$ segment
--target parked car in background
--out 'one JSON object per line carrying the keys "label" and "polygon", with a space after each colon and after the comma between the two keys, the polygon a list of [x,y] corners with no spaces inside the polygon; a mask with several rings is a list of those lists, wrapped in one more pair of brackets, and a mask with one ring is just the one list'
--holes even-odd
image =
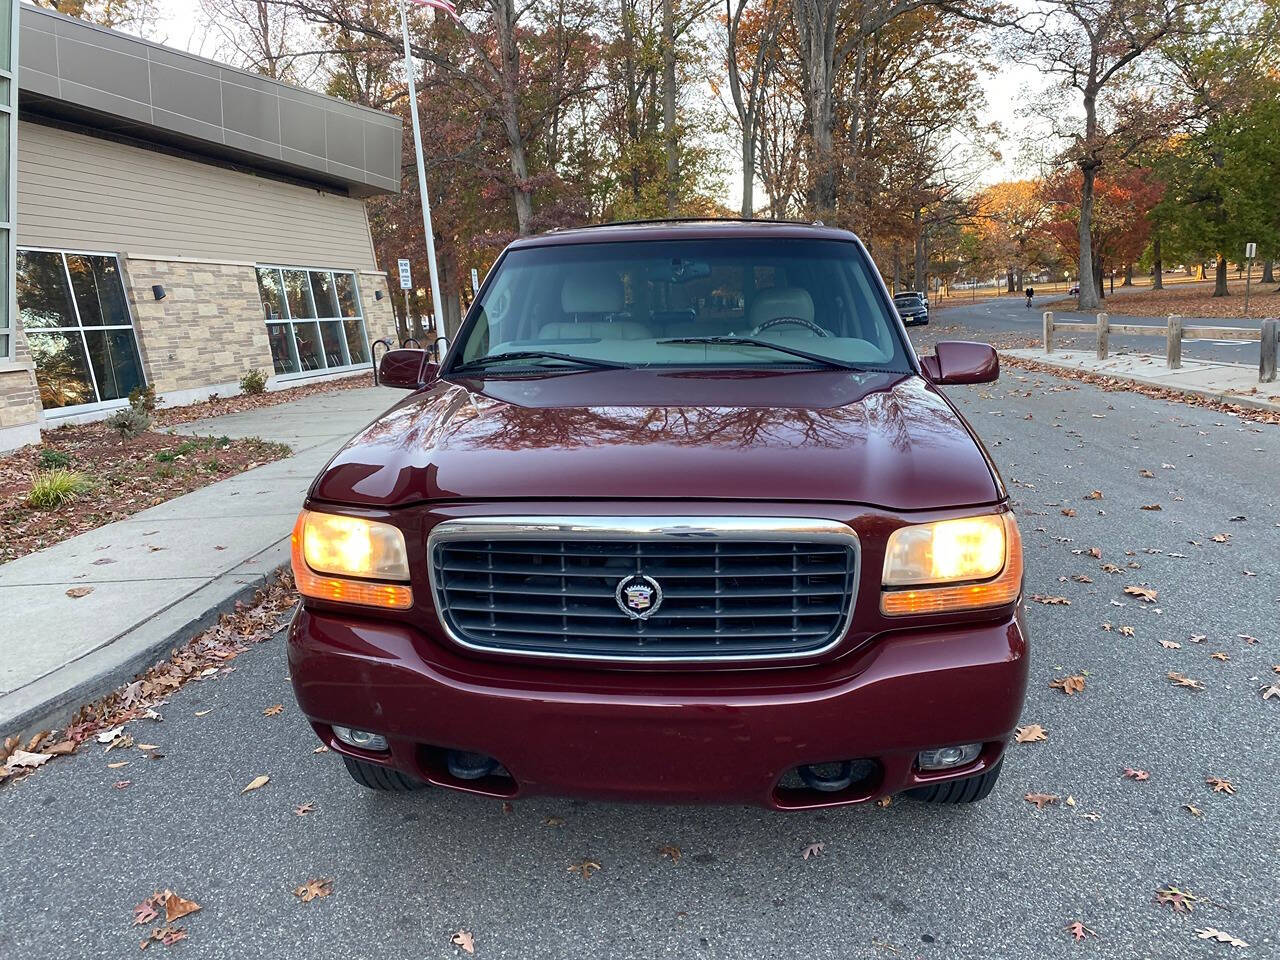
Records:
{"label": "parked car in background", "polygon": [[293,535],[293,569],[303,602],[288,631],[289,675],[303,714],[360,785],[402,791],[430,784],[503,799],[538,793],[653,802],[754,803],[786,811],[866,802],[901,792],[935,803],[972,803],[991,792],[1022,707],[1028,672],[1021,541],[1005,487],[977,437],[940,386],[995,381],[998,357],[986,343],[939,342],[934,355],[918,357],[863,244],[847,231],[798,223],[714,222],[586,227],[515,240],[498,259],[439,366],[420,350],[389,350],[381,360],[380,381],[411,392],[339,450],[311,486]]}
{"label": "parked car in background", "polygon": [[1078,296],[1080,292],[1080,288],[1078,284],[1073,284],[1068,291],[1068,296]]}
{"label": "parked car in background", "polygon": [[924,295],[918,292],[904,292],[895,295],[893,299],[896,310],[906,325],[916,325],[927,324],[929,319],[929,310],[927,300]]}

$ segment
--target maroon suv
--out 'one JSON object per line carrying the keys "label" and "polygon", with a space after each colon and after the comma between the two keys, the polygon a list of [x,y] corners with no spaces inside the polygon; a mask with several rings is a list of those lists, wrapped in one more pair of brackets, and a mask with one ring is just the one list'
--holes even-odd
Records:
{"label": "maroon suv", "polygon": [[503,252],[439,367],[419,350],[391,350],[380,365],[383,382],[412,391],[335,455],[312,486],[294,535],[293,569],[304,600],[289,633],[290,672],[298,701],[318,734],[365,787],[408,790],[428,783],[501,798],[540,793],[655,802],[750,802],[787,810],[862,802],[903,791],[933,802],[972,802],[990,793],[1023,701],[1027,666],[1020,538],[998,473],[972,430],[938,386],[994,381],[998,360],[988,345],[944,341],[932,357],[916,357],[884,285],[859,239],[845,231],[803,224],[706,222],[588,227],[517,240]]}

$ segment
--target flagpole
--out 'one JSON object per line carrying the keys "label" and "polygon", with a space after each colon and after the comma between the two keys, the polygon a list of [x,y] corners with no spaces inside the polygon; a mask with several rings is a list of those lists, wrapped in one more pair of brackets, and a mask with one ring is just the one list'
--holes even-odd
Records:
{"label": "flagpole", "polygon": [[399,0],[398,6],[401,20],[407,81],[415,148],[416,163],[428,257],[428,264],[432,296],[434,333],[437,337],[441,335],[440,320],[443,314],[443,304],[440,291],[433,231],[418,110],[414,65],[411,53],[409,28],[404,0]]}

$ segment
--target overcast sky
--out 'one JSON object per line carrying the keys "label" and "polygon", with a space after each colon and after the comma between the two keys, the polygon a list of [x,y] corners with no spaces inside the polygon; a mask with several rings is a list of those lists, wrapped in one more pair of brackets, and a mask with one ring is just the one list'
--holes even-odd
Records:
{"label": "overcast sky", "polygon": [[[1026,122],[1015,108],[1028,91],[1039,88],[1040,78],[1034,70],[1009,64],[985,79],[984,86],[987,94],[986,121],[998,121],[1004,129],[1006,137],[1000,147],[1003,158],[1001,162],[991,164],[982,171],[981,182],[985,184],[1032,174],[1019,163],[1019,134]],[[154,38],[169,45],[211,57],[214,52],[214,41],[206,37],[198,21],[197,11],[198,5],[194,0],[159,0],[163,20]],[[723,199],[731,209],[738,209],[741,197],[740,177],[735,156],[726,157],[729,171]],[[763,198],[763,191],[757,186],[757,196]]]}

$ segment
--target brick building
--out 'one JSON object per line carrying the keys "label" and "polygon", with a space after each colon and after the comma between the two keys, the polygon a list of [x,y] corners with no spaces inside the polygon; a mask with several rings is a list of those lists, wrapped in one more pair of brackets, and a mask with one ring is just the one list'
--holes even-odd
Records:
{"label": "brick building", "polygon": [[17,296],[0,318],[0,450],[39,440],[39,430],[112,411],[140,384],[151,384],[166,404],[237,392],[240,376],[253,368],[270,373],[272,385],[349,373],[369,367],[372,343],[396,330],[384,274],[377,265],[363,198],[399,190],[402,134],[400,119],[24,4],[15,39],[19,69],[0,68],[10,104],[0,106],[10,158],[4,169],[10,199],[0,223],[8,250],[3,267]]}

